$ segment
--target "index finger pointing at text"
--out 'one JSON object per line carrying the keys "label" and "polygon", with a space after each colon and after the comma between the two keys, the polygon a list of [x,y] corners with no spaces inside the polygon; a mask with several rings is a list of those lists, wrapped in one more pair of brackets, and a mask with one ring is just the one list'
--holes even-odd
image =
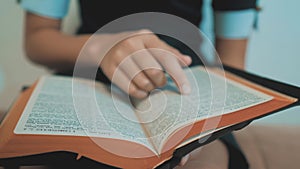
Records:
{"label": "index finger pointing at text", "polygon": [[150,34],[145,40],[146,40],[144,45],[148,50],[163,67],[167,72],[173,79],[181,93],[184,94],[188,94],[191,92],[191,88],[188,80],[183,70],[181,65],[186,66],[190,65],[191,64],[191,60],[186,58],[188,57],[183,55],[179,52],[179,51],[169,45],[161,40],[156,36],[154,36]]}
{"label": "index finger pointing at text", "polygon": [[153,50],[149,50],[172,78],[175,83],[182,94],[189,94],[191,91],[190,84],[185,73],[182,68],[176,56],[174,56],[174,54],[168,51],[161,49],[151,49]]}

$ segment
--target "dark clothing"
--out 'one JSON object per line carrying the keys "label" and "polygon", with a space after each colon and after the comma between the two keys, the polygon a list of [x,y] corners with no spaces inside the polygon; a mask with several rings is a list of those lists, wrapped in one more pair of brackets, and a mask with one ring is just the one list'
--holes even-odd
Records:
{"label": "dark clothing", "polygon": [[[145,12],[160,12],[165,13],[172,14],[187,20],[196,26],[198,26],[201,21],[202,15],[202,8],[203,0],[143,0],[139,1],[127,0],[122,1],[120,0],[110,0],[105,2],[98,0],[80,0],[81,18],[82,24],[78,32],[79,33],[93,33],[95,32],[104,25],[114,20],[127,15],[136,13]],[[215,11],[231,11],[247,9],[256,8],[256,0],[213,0],[212,6]]]}
{"label": "dark clothing", "polygon": [[159,12],[171,14],[181,17],[196,25],[197,26],[200,22],[201,18],[201,14],[202,0],[143,0],[139,1],[131,0],[126,0],[122,1],[118,0],[110,0],[105,2],[97,0],[80,0],[81,18],[82,24],[80,28],[78,33],[93,33],[106,24],[114,20],[127,15],[136,13],[145,12]]}

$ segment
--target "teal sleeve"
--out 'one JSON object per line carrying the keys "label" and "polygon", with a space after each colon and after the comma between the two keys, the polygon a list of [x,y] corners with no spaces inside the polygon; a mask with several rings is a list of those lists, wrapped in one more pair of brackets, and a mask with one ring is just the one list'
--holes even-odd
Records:
{"label": "teal sleeve", "polygon": [[68,0],[21,0],[20,4],[23,9],[32,13],[42,16],[55,19],[62,19],[67,14],[69,6],[70,1]]}
{"label": "teal sleeve", "polygon": [[215,11],[214,16],[215,33],[216,37],[231,39],[240,39],[247,38],[250,34],[252,31],[256,21],[257,15],[257,11],[254,9],[244,9],[246,10],[228,11]]}

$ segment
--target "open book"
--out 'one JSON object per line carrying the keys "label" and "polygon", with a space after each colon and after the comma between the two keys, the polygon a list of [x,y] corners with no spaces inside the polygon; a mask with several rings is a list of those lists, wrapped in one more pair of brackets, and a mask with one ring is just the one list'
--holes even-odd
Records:
{"label": "open book", "polygon": [[78,153],[78,158],[84,156],[106,164],[123,168],[153,168],[171,158],[174,150],[224,128],[262,115],[298,101],[296,99],[252,83],[228,73],[223,77],[219,70],[207,70],[200,66],[185,70],[191,83],[192,91],[189,95],[180,95],[170,77],[166,86],[160,89],[155,90],[144,100],[132,99],[116,87],[85,79],[60,76],[43,76],[32,86],[23,93],[16,102],[0,126],[0,158],[13,157],[59,151],[67,151]]}

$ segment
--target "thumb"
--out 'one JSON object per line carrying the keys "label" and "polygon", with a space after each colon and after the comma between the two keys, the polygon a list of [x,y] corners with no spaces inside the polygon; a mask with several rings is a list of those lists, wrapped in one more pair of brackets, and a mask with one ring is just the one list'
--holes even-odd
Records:
{"label": "thumb", "polygon": [[179,164],[179,166],[181,166],[185,165],[188,160],[190,156],[190,154],[188,154],[182,158]]}

